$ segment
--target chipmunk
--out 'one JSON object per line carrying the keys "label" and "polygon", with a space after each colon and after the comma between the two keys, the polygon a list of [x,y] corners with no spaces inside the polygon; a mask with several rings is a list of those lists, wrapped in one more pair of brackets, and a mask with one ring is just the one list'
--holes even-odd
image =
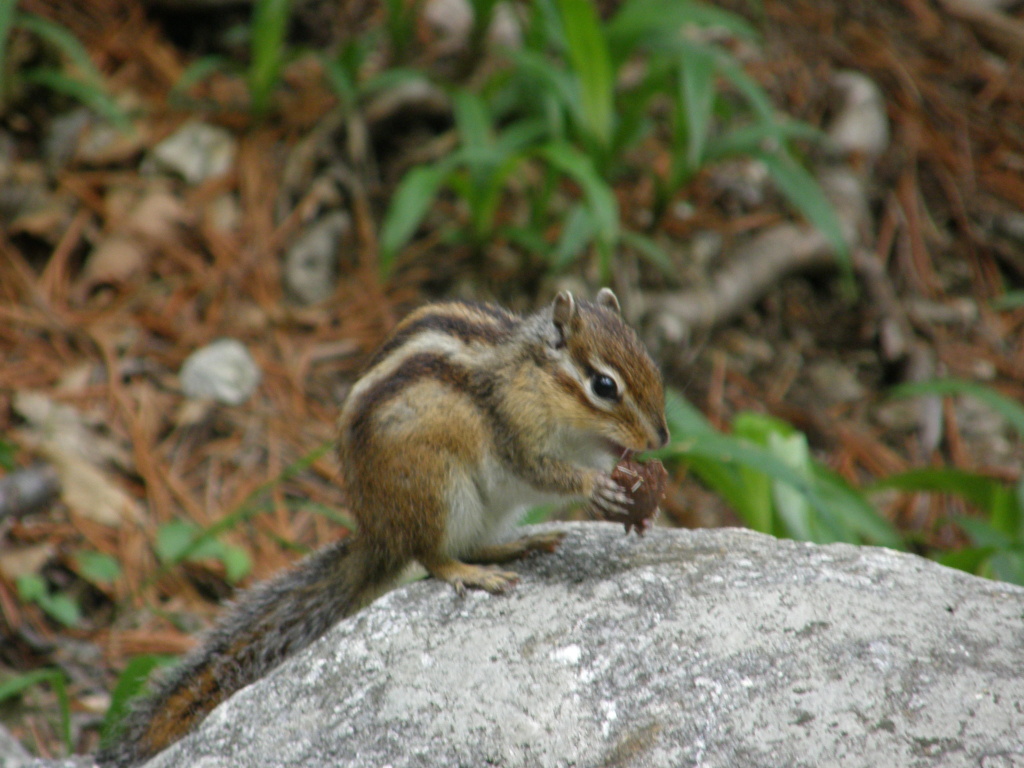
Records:
{"label": "chipmunk", "polygon": [[127,717],[118,741],[96,757],[102,765],[136,766],[188,733],[218,704],[239,689],[260,678],[392,586],[406,566],[417,560],[431,576],[449,582],[460,595],[470,587],[503,594],[518,581],[517,573],[493,567],[539,551],[554,551],[564,534],[542,533],[502,542],[501,537],[528,506],[558,500],[585,499],[610,516],[625,512],[631,500],[609,475],[620,458],[630,452],[663,447],[668,440],[661,375],[633,330],[622,321],[616,294],[603,288],[591,304],[562,291],[545,310],[523,318],[496,306],[453,302],[428,305],[407,316],[371,359],[347,397],[340,416],[338,450],[357,532],[310,555],[295,567],[243,594],[205,639],[157,689]]}

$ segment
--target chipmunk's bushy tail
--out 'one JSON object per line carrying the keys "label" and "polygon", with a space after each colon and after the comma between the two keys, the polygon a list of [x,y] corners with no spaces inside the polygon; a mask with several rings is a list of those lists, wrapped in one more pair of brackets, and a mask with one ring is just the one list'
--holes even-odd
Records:
{"label": "chipmunk's bushy tail", "polygon": [[219,704],[235,692],[267,674],[281,662],[314,642],[339,620],[354,613],[385,591],[400,573],[403,563],[381,565],[379,557],[368,557],[357,538],[350,536],[311,555],[293,568],[243,594],[197,648],[185,657],[150,696],[146,697],[126,716],[115,742],[95,755],[100,765],[122,768],[138,765],[190,732]]}

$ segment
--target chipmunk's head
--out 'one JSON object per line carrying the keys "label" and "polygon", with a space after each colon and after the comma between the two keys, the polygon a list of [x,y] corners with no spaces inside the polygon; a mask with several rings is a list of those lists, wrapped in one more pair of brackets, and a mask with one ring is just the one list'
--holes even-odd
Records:
{"label": "chipmunk's head", "polygon": [[549,342],[558,388],[567,395],[570,427],[597,438],[617,458],[628,452],[660,448],[668,443],[668,433],[664,410],[664,394],[661,374],[633,329],[622,320],[618,299],[610,289],[602,288],[593,303],[579,300],[566,290],[558,294],[550,307],[552,330]]}

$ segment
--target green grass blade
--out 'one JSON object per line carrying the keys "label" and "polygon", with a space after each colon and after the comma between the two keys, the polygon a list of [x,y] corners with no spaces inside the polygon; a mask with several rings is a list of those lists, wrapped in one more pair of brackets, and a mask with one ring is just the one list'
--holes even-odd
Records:
{"label": "green grass blade", "polygon": [[675,120],[677,124],[677,141],[685,137],[687,163],[691,172],[702,165],[716,98],[716,56],[702,46],[693,45],[686,47],[680,55],[678,85],[679,92],[676,98]]}
{"label": "green grass blade", "polygon": [[977,518],[962,516],[956,516],[955,521],[968,535],[973,545],[978,547],[989,548],[995,551],[1008,549],[1017,544],[1012,537],[1003,532],[996,529],[985,521]]}
{"label": "green grass blade", "polygon": [[673,278],[677,276],[677,269],[670,256],[662,246],[652,238],[640,233],[627,230],[623,230],[621,234],[621,241],[627,245],[655,266],[667,277]]}
{"label": "green grass blade", "polygon": [[993,577],[1002,581],[1024,586],[1024,547],[1015,547],[994,552],[988,564]]}
{"label": "green grass blade", "polygon": [[387,278],[391,273],[398,253],[408,243],[433,203],[437,194],[454,167],[451,162],[443,162],[435,165],[415,167],[406,174],[396,189],[382,223],[379,238],[380,258],[379,267],[381,278]]}
{"label": "green grass blade", "polygon": [[452,99],[455,124],[458,129],[461,144],[471,151],[484,148],[489,149],[495,145],[495,139],[492,123],[486,103],[480,96],[464,89],[457,89],[454,94]]}
{"label": "green grass blade", "polygon": [[579,86],[578,114],[586,131],[603,151],[609,146],[613,123],[613,102],[615,83],[606,40],[592,0],[558,0],[571,64]]}
{"label": "green grass blade", "polygon": [[910,492],[923,492],[952,494],[960,497],[981,511],[988,513],[1007,503],[1017,504],[1012,490],[1003,483],[993,478],[953,467],[939,467],[914,469],[884,478],[869,486],[868,491],[892,489]]}
{"label": "green grass blade", "polygon": [[257,0],[254,9],[250,54],[251,60],[248,76],[248,83],[253,112],[258,115],[265,115],[269,109],[273,94],[279,84],[285,57],[285,40],[290,14],[291,0]]}
{"label": "green grass blade", "polygon": [[943,553],[936,556],[936,561],[943,565],[970,573],[978,574],[982,573],[993,552],[991,548],[980,548],[972,547]]}
{"label": "green grass blade", "polygon": [[906,544],[892,523],[879,514],[860,491],[851,487],[840,477],[821,465],[815,465],[814,470],[816,488],[821,495],[837,526],[848,533],[841,536],[844,541],[861,541],[898,550],[906,550]]}
{"label": "green grass blade", "polygon": [[22,71],[21,76],[24,80],[47,88],[75,99],[120,129],[127,130],[130,126],[129,117],[100,86],[88,82],[74,79],[57,70],[48,68],[34,68]]}
{"label": "green grass blade", "polygon": [[128,711],[131,701],[143,693],[150,675],[156,667],[164,666],[174,661],[174,657],[167,655],[145,654],[131,659],[119,676],[111,695],[111,701],[103,720],[100,733],[102,747],[108,747],[118,732],[121,721]]}
{"label": "green grass blade", "polygon": [[71,32],[61,25],[39,16],[33,14],[17,13],[13,24],[35,35],[58,50],[69,60],[82,76],[97,83],[102,82],[102,76],[91,60],[85,48]]}
{"label": "green grass blade", "polygon": [[925,382],[904,384],[896,387],[891,391],[890,396],[899,398],[917,396],[941,396],[964,395],[977,399],[1002,416],[1020,437],[1024,438],[1024,406],[986,386],[972,382],[956,379],[938,379]]}
{"label": "green grass blade", "polygon": [[46,67],[35,68],[22,72],[21,76],[27,80],[75,98],[120,129],[127,130],[130,125],[127,115],[104,90],[102,75],[93,63],[84,47],[67,29],[58,24],[33,14],[14,13],[13,25],[28,31],[55,48],[69,61],[78,74],[74,76]]}
{"label": "green grass blade", "polygon": [[5,75],[7,46],[14,23],[17,0],[0,0],[0,114],[5,110],[6,102],[6,79]]}
{"label": "green grass blade", "polygon": [[747,102],[760,122],[776,123],[776,111],[767,93],[743,68],[739,61],[730,54],[723,52],[719,55],[717,63],[719,70],[724,77],[733,84]]}
{"label": "green grass blade", "polygon": [[571,111],[576,101],[572,78],[556,66],[539,52],[530,50],[520,50],[512,52],[513,61],[518,72],[526,78],[527,82],[526,86],[535,94],[554,94],[563,108]]}
{"label": "green grass blade", "polygon": [[757,151],[752,153],[764,163],[775,185],[797,211],[824,235],[847,273],[853,272],[849,248],[834,208],[813,176],[787,153]]}
{"label": "green grass blade", "polygon": [[1009,291],[998,297],[992,300],[992,307],[997,310],[1006,311],[1019,308],[1024,306],[1024,290],[1018,290],[1014,291]]}
{"label": "green grass blade", "polygon": [[563,270],[582,254],[586,246],[595,236],[595,226],[589,209],[585,205],[575,204],[569,211],[564,220],[561,234],[557,243],[549,258],[550,270],[557,272]]}
{"label": "green grass blade", "polygon": [[67,692],[66,677],[61,670],[54,668],[36,670],[10,677],[0,683],[0,703],[19,695],[24,691],[31,687],[41,683],[48,683],[52,688],[57,699],[60,716],[60,734],[69,754],[72,750],[70,719],[70,700]]}
{"label": "green grass blade", "polygon": [[818,509],[822,509],[823,505],[821,497],[816,491],[809,479],[767,450],[731,436],[712,433],[703,435],[700,439],[685,443],[674,442],[662,455],[677,455],[685,459],[692,456],[713,460],[738,467],[744,467],[758,471],[774,480],[790,484],[805,494],[812,505]]}
{"label": "green grass blade", "polygon": [[613,247],[619,240],[619,212],[617,200],[611,188],[598,173],[590,158],[569,145],[561,143],[547,145],[539,149],[538,153],[549,165],[575,181],[582,189],[594,221],[598,240],[607,247]]}
{"label": "green grass blade", "polygon": [[690,26],[705,29],[716,27],[724,30],[738,38],[750,41],[758,40],[757,31],[741,17],[723,9],[686,0],[648,0],[644,2],[623,2],[607,25],[606,32],[613,55],[620,61],[633,54],[638,46],[656,52],[671,53],[677,51],[679,43],[685,40],[685,29]]}
{"label": "green grass blade", "polygon": [[358,100],[358,90],[355,82],[350,72],[338,57],[334,58],[322,56],[320,60],[324,70],[326,82],[338,98],[342,108],[347,113],[354,108]]}
{"label": "green grass blade", "polygon": [[705,157],[707,161],[715,160],[742,155],[748,155],[769,146],[785,145],[791,140],[821,141],[823,135],[820,130],[804,122],[789,119],[776,122],[760,121],[750,125],[745,125],[735,128],[720,136],[714,136],[709,139]]}

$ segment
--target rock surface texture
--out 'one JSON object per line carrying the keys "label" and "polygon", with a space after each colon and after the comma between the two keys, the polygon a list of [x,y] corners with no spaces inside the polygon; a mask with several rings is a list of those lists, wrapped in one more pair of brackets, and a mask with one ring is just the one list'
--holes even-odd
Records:
{"label": "rock surface texture", "polygon": [[801,544],[738,530],[652,531],[643,539],[623,536],[621,526],[595,523],[563,526],[570,532],[560,552],[521,563],[522,583],[507,598],[474,593],[461,600],[444,584],[426,580],[397,590],[334,629],[317,644],[216,709],[198,731],[153,760],[148,766],[524,766],[689,766],[742,768],[748,766],[957,766],[1021,768],[1024,759],[1024,590],[960,573],[916,557],[880,549]]}

